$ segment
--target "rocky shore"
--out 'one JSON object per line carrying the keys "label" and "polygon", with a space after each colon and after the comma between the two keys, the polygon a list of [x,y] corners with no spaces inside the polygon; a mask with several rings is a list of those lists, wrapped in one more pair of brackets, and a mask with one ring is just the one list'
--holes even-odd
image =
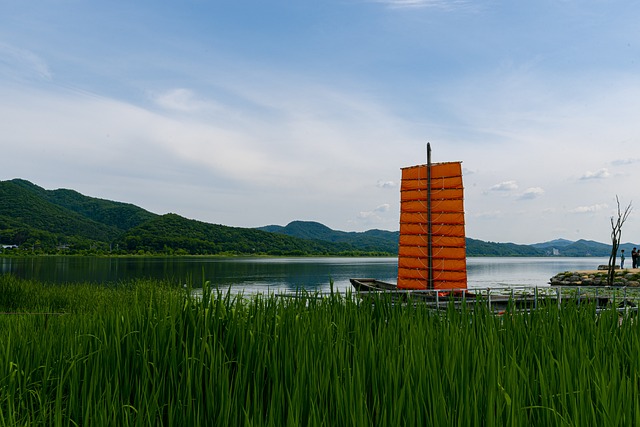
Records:
{"label": "rocky shore", "polygon": [[[557,274],[550,279],[550,286],[606,286],[607,282],[607,270],[590,270],[588,271],[568,271]],[[614,286],[627,287],[640,287],[640,269],[616,269],[614,279]]]}

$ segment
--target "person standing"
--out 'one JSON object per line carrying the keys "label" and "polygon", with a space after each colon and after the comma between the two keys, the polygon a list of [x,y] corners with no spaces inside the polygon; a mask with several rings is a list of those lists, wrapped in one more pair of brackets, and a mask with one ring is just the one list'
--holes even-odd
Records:
{"label": "person standing", "polygon": [[620,265],[621,269],[624,269],[624,264],[625,258],[624,249],[622,249],[621,252],[620,258],[621,260]]}
{"label": "person standing", "polygon": [[634,269],[638,268],[638,252],[636,248],[637,247],[634,247],[631,253],[632,255],[632,268]]}

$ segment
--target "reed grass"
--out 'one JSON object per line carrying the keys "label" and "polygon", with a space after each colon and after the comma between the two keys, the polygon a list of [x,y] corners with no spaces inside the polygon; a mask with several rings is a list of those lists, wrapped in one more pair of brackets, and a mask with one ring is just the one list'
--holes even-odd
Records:
{"label": "reed grass", "polygon": [[640,420],[640,326],[636,319],[610,310],[598,314],[591,304],[542,304],[534,311],[496,316],[481,304],[435,312],[421,305],[398,305],[382,296],[365,305],[349,294],[325,296],[301,292],[293,299],[271,295],[244,297],[214,290],[211,298],[194,298],[182,288],[151,281],[140,281],[109,288],[90,285],[50,286],[2,275],[0,279],[0,311],[16,313],[0,315],[0,425],[93,426],[245,425],[258,426],[372,425],[381,426],[416,425],[546,425],[637,425]]}

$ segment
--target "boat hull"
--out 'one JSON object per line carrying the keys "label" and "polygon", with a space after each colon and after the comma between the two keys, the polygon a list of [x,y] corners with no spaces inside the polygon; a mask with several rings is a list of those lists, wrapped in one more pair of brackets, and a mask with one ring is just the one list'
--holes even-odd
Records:
{"label": "boat hull", "polygon": [[388,291],[398,291],[397,285],[373,279],[367,278],[351,278],[350,281],[355,290],[359,292],[365,292]]}
{"label": "boat hull", "polygon": [[349,280],[360,298],[364,298],[374,296],[383,293],[390,296],[393,300],[406,302],[410,300],[420,302],[430,302],[440,304],[445,304],[449,301],[455,301],[459,303],[468,299],[473,299],[474,295],[465,290],[454,289],[450,290],[434,290],[428,291],[400,289],[394,284],[370,278],[353,278]]}

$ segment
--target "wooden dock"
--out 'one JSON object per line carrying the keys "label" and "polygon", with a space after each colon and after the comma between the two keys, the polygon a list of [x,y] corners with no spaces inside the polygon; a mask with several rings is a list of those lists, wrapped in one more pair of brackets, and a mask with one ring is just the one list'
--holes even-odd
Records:
{"label": "wooden dock", "polygon": [[622,311],[636,311],[640,303],[640,289],[623,287],[589,286],[551,286],[541,287],[479,288],[462,290],[458,289],[446,290],[398,290],[394,285],[369,279],[351,279],[352,284],[358,296],[365,300],[372,300],[383,295],[388,297],[397,302],[411,304],[422,304],[437,310],[443,310],[452,305],[456,307],[466,306],[485,305],[491,310],[497,313],[503,313],[509,310],[516,311],[533,310],[547,304],[556,304],[560,307],[564,304],[594,304],[597,310],[612,308]]}

